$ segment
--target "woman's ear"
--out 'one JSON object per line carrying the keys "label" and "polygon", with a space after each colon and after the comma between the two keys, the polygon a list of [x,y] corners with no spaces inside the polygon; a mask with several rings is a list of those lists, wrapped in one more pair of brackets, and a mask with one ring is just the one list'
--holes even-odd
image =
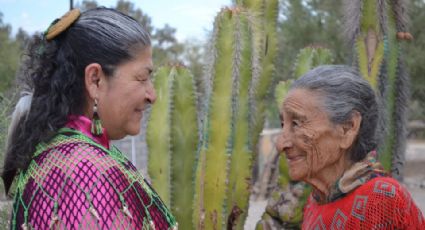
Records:
{"label": "woman's ear", "polygon": [[340,148],[344,149],[348,149],[352,146],[356,139],[359,132],[360,127],[362,118],[360,113],[357,111],[353,111],[352,114],[351,119],[343,124],[342,125],[342,136],[340,144]]}
{"label": "woman's ear", "polygon": [[100,64],[96,63],[92,63],[88,65],[87,65],[85,69],[85,87],[87,91],[90,98],[94,99],[98,97],[100,83],[103,77],[103,72],[101,67]]}

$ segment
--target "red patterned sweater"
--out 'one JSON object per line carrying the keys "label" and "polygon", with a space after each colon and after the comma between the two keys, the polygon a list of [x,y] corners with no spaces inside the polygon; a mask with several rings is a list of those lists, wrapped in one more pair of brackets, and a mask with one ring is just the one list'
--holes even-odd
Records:
{"label": "red patterned sweater", "polygon": [[319,205],[311,195],[304,211],[304,217],[302,229],[393,229],[425,229],[425,221],[423,215],[413,201],[406,189],[394,179],[387,177],[377,177],[360,186],[353,191],[349,193],[344,197],[332,202],[325,204]]}

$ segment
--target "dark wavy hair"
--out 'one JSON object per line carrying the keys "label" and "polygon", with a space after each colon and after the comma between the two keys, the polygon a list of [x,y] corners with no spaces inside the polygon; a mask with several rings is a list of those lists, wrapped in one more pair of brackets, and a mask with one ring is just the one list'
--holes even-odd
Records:
{"label": "dark wavy hair", "polygon": [[[18,171],[26,170],[31,160],[37,144],[43,142],[47,142],[52,139],[60,128],[64,126],[70,114],[82,114],[86,104],[86,95],[84,76],[85,67],[91,63],[99,63],[106,76],[112,77],[116,66],[133,58],[137,52],[151,45],[150,37],[146,30],[134,19],[115,10],[101,7],[83,12],[78,19],[70,27],[53,39],[48,41],[40,34],[33,36],[25,52],[17,78],[25,85],[25,89],[32,95],[27,111],[22,113],[15,113],[12,117],[12,124],[9,130],[6,154],[2,175],[7,194],[13,180]],[[21,107],[14,110],[22,110]]]}

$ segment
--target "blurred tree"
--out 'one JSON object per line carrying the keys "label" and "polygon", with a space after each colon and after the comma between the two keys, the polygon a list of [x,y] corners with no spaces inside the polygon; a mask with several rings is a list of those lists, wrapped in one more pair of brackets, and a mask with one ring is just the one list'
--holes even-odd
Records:
{"label": "blurred tree", "polygon": [[[0,11],[0,93],[4,92],[10,88],[13,82],[18,66],[19,60],[22,50],[22,46],[20,40],[12,39],[11,34],[12,29],[10,25],[3,23],[3,15]],[[21,38],[24,35],[20,34]]]}
{"label": "blurred tree", "polygon": [[181,57],[183,64],[189,68],[194,77],[197,93],[198,95],[197,100],[198,106],[201,106],[203,102],[202,100],[205,99],[206,87],[205,83],[206,79],[204,79],[204,68],[206,61],[206,44],[199,40],[195,39],[186,40],[182,45],[183,51]]}
{"label": "blurred tree", "polygon": [[425,82],[424,78],[425,68],[425,57],[423,53],[425,49],[425,35],[423,31],[425,19],[425,0],[411,0],[410,2],[409,15],[411,15],[410,27],[408,31],[413,35],[414,39],[412,42],[401,44],[403,45],[402,50],[406,51],[404,55],[407,67],[411,80],[411,90],[410,119],[418,119],[425,120]]}
{"label": "blurred tree", "polygon": [[83,0],[80,4],[78,1],[75,7],[75,8],[79,8],[81,11],[85,11],[91,9],[96,8],[98,5],[96,1],[97,0]]}
{"label": "blurred tree", "polygon": [[181,61],[181,56],[183,52],[184,48],[183,44],[179,43],[175,37],[176,29],[172,27],[167,24],[165,24],[163,28],[155,29],[152,36],[153,44],[153,56],[155,65],[163,65],[171,62],[176,63]]}
{"label": "blurred tree", "polygon": [[285,80],[292,76],[292,64],[299,50],[309,45],[319,45],[330,49],[334,53],[335,63],[348,63],[348,54],[351,49],[343,40],[341,36],[342,32],[341,24],[342,14],[340,10],[340,5],[339,1],[319,0],[305,0],[301,1],[295,0],[281,0],[280,5],[281,11],[279,16],[278,29],[279,48],[276,66],[279,80]]}
{"label": "blurred tree", "polygon": [[17,34],[15,35],[15,39],[16,41],[19,45],[19,49],[22,50],[26,47],[28,40],[29,42],[30,36],[26,31],[21,28],[19,28]]}
{"label": "blurred tree", "polygon": [[[184,49],[183,45],[177,41],[176,36],[175,38],[176,29],[166,24],[161,28],[155,28],[152,24],[152,19],[139,8],[136,7],[133,2],[126,0],[118,0],[114,8],[132,17],[136,20],[148,31],[152,38],[153,56],[155,66],[159,66],[164,64],[173,62],[175,63],[179,62]],[[77,8],[79,8],[83,11],[90,9],[95,8],[99,6],[96,0],[83,0],[81,4],[77,5]]]}
{"label": "blurred tree", "polygon": [[152,25],[152,21],[150,17],[146,14],[139,8],[136,8],[134,4],[130,1],[124,0],[118,0],[116,4],[115,9],[132,17],[138,21],[151,35],[154,31],[154,27]]}

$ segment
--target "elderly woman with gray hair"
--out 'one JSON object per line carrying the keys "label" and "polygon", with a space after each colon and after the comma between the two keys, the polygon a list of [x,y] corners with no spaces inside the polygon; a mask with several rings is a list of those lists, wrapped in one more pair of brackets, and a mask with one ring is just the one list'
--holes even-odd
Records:
{"label": "elderly woman with gray hair", "polygon": [[312,186],[313,190],[304,209],[302,229],[425,229],[425,222],[422,214],[415,204],[405,188],[385,173],[380,165],[375,159],[377,143],[376,136],[376,131],[378,119],[378,106],[374,91],[365,80],[361,78],[357,72],[346,66],[321,66],[312,70],[293,83],[282,106],[281,115],[282,132],[277,141],[277,149],[287,160],[290,178],[297,181],[303,181]]}

